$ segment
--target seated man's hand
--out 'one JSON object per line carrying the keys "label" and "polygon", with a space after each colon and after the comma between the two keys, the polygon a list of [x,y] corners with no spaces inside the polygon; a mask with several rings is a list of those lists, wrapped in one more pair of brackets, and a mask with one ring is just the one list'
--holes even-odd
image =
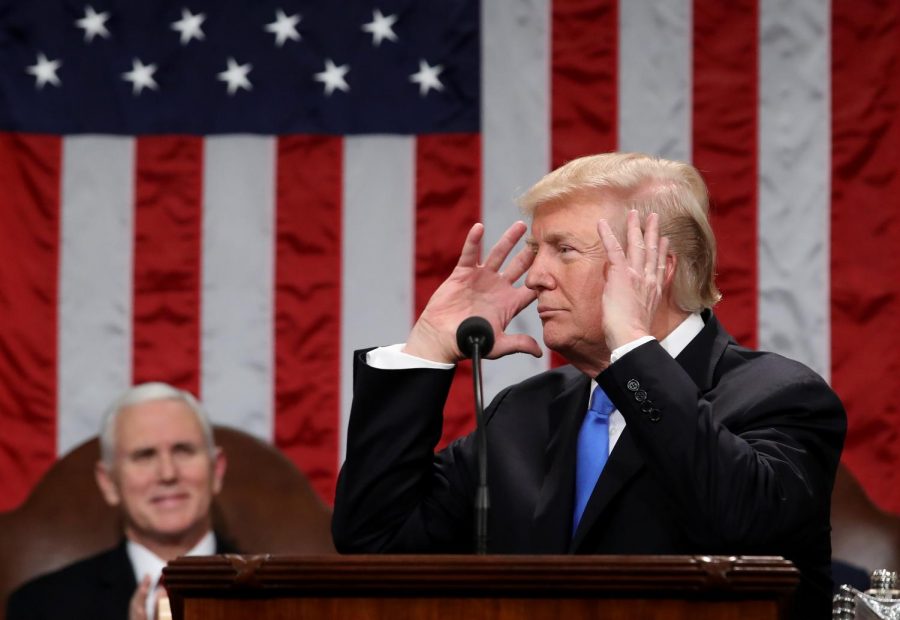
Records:
{"label": "seated man's hand", "polygon": [[506,334],[504,330],[513,318],[536,298],[536,293],[524,287],[516,287],[515,282],[527,271],[534,259],[533,253],[528,247],[519,252],[510,262],[505,271],[500,271],[504,261],[528,228],[523,222],[516,222],[503,235],[490,251],[484,263],[479,263],[480,248],[484,230],[483,224],[475,224],[469,231],[458,262],[453,272],[434,293],[409,336],[403,352],[435,362],[455,363],[463,358],[456,344],[456,330],[462,321],[471,316],[481,316],[490,323],[494,331],[495,343],[489,357],[496,358],[516,352],[526,352],[540,358],[542,352],[537,342],[530,336],[523,334]]}
{"label": "seated man's hand", "polygon": [[148,620],[146,610],[146,602],[149,592],[151,584],[151,577],[146,574],[139,584],[132,597],[129,606],[129,620]]}

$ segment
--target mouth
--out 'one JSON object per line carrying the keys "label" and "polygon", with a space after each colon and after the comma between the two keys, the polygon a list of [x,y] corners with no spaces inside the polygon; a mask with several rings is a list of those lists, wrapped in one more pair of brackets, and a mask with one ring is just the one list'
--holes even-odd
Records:
{"label": "mouth", "polygon": [[187,493],[169,493],[151,498],[151,503],[155,506],[162,508],[170,508],[179,506],[190,498]]}
{"label": "mouth", "polygon": [[537,308],[538,316],[543,320],[550,318],[556,314],[563,312],[563,309],[543,305],[539,305]]}

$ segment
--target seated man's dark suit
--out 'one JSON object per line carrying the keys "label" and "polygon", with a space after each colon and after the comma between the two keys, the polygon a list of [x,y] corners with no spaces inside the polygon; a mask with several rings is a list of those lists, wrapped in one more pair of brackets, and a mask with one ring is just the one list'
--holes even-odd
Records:
{"label": "seated man's dark suit", "polygon": [[[805,366],[779,356],[740,348],[707,311],[704,328],[674,361],[656,341],[643,344],[612,364],[596,378],[628,423],[613,450],[575,533],[572,528],[577,433],[588,405],[590,378],[568,366],[546,372],[500,392],[487,411],[490,492],[489,551],[498,553],[655,554],[779,554],[795,562],[803,575],[796,599],[797,618],[830,618],[830,497],[846,428],[843,405],[824,381]],[[366,365],[364,352],[357,352],[346,460],[338,483],[333,522],[334,543],[341,552],[469,552],[473,547],[473,500],[477,478],[473,436],[466,437],[436,455],[432,452],[441,435],[443,407],[453,372],[427,369],[379,370]]]}
{"label": "seated man's dark suit", "polygon": [[[63,618],[75,620],[127,620],[130,601],[137,587],[137,580],[127,553],[125,540],[115,547],[28,582],[12,593],[7,604],[7,620],[47,620]],[[236,553],[228,542],[217,536],[216,553]]]}

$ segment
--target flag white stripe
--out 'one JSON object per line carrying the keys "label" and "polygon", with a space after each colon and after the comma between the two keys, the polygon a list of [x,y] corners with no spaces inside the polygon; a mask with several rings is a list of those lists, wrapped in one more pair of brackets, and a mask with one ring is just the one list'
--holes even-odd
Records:
{"label": "flag white stripe", "polygon": [[[514,200],[550,169],[550,142],[549,104],[550,86],[550,0],[513,3],[482,2],[482,128],[483,162],[482,217],[486,228],[485,243],[492,244],[512,222],[521,217]],[[492,363],[484,371],[484,395],[489,399],[506,386],[548,368],[549,355],[539,360],[527,355],[513,355]],[[508,331],[530,333],[542,345],[540,322],[532,306],[514,319]]]}
{"label": "flag white stripe", "polygon": [[692,4],[690,0],[650,0],[643,2],[619,2],[618,131],[618,149],[624,151],[639,151],[677,160],[690,161],[692,151],[691,128],[692,96]]}
{"label": "flag white stripe", "polygon": [[344,138],[342,240],[341,369],[341,415],[340,458],[342,462],[346,441],[346,430],[352,398],[352,353],[359,348],[384,345],[405,341],[413,320],[415,221],[415,138],[404,136],[360,136]]}
{"label": "flag white stripe", "polygon": [[204,150],[201,326],[201,397],[215,423],[237,427],[270,442],[273,433],[274,339],[274,230],[276,147],[274,138],[258,136],[207,137]]}
{"label": "flag white stripe", "polygon": [[130,385],[132,370],[132,284],[134,173],[135,144],[133,138],[102,136],[73,136],[62,140],[61,229],[58,317],[58,405],[57,450],[61,455],[98,433],[104,409],[119,393]]}
{"label": "flag white stripe", "polygon": [[760,6],[760,108],[759,133],[759,348],[777,351],[808,365],[827,378],[830,366],[829,259],[830,209],[830,5],[820,0],[762,0]]}

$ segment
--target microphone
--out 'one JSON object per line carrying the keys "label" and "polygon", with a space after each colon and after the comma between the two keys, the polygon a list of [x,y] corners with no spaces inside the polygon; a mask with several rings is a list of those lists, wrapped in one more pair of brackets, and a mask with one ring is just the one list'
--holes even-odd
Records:
{"label": "microphone", "polygon": [[458,349],[468,358],[472,358],[477,345],[479,354],[482,356],[489,354],[492,349],[494,342],[494,335],[493,330],[489,322],[485,319],[479,316],[472,316],[465,319],[459,326],[456,334]]}
{"label": "microphone", "polygon": [[475,498],[475,544],[476,554],[484,556],[487,552],[487,527],[490,502],[487,481],[487,439],[484,418],[482,377],[481,372],[481,359],[491,351],[494,343],[493,329],[487,320],[478,316],[472,316],[464,320],[457,329],[457,345],[463,355],[472,358],[476,422],[476,440],[478,475],[478,485]]}

